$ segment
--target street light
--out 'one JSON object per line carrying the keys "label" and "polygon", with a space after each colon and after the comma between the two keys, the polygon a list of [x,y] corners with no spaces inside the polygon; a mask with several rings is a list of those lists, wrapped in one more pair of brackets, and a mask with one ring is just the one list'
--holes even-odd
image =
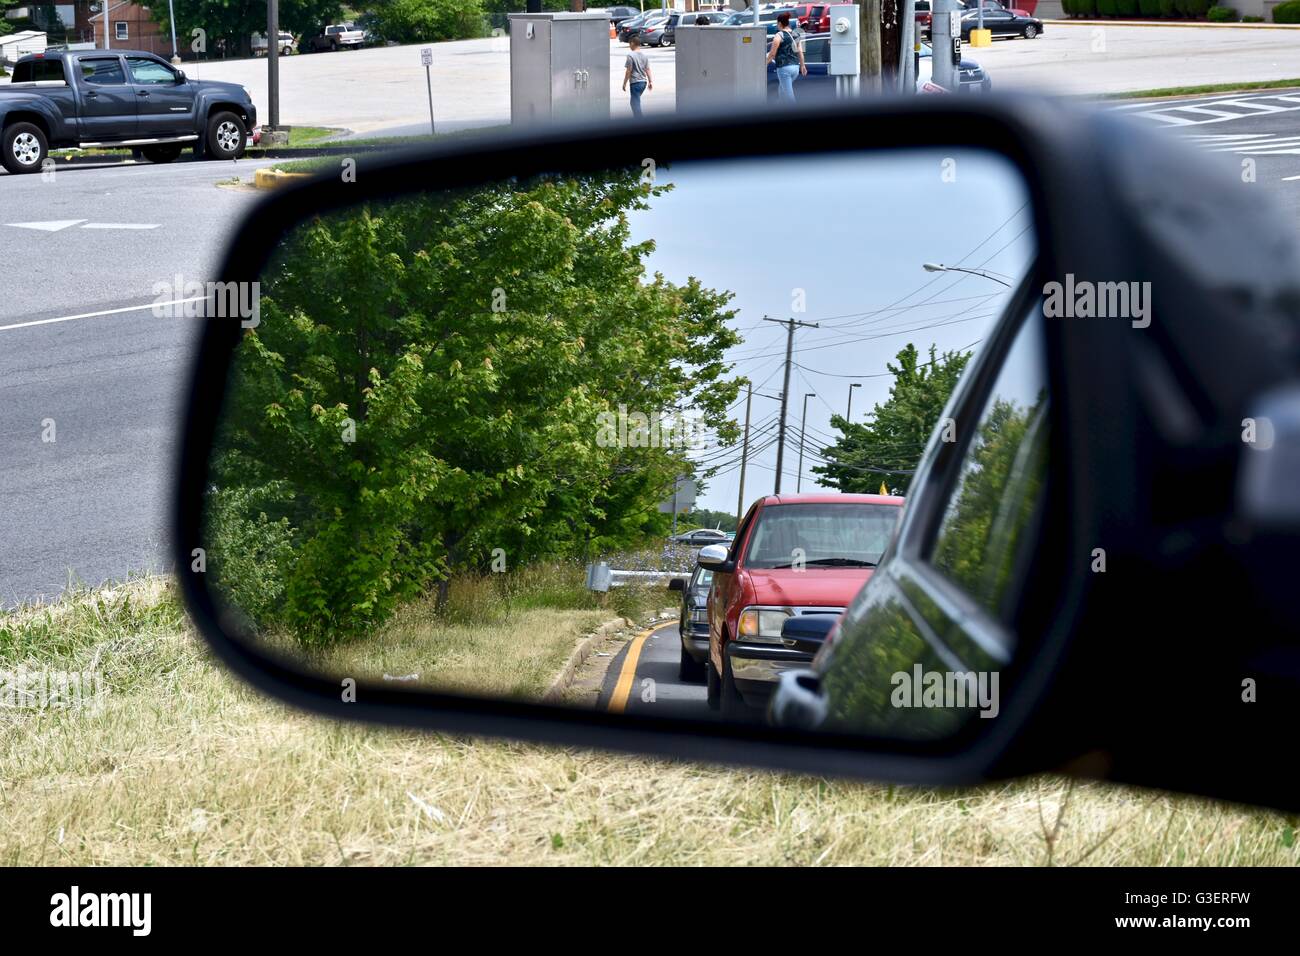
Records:
{"label": "street light", "polygon": [[862,383],[852,383],[849,385],[848,402],[846,412],[846,421],[851,421],[851,412],[853,389],[860,388]]}
{"label": "street light", "polygon": [[942,263],[923,263],[923,269],[928,272],[961,272],[986,278],[1011,288],[1012,283],[996,276],[986,271],[956,266],[947,266]]}

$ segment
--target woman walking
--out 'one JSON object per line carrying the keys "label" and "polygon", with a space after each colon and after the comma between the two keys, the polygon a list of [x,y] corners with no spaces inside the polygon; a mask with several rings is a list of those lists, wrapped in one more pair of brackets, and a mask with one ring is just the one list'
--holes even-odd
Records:
{"label": "woman walking", "polygon": [[790,13],[782,12],[777,17],[778,29],[774,36],[767,58],[768,63],[775,63],[779,89],[779,98],[783,101],[794,103],[793,83],[797,75],[808,75],[801,41],[790,30]]}

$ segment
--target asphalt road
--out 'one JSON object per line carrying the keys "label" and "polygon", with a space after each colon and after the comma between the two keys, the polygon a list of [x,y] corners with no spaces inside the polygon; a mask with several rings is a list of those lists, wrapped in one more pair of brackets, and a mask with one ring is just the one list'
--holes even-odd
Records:
{"label": "asphalt road", "polygon": [[622,648],[608,669],[597,705],[598,709],[627,713],[702,719],[717,716],[707,707],[705,683],[682,683],[678,677],[680,639],[678,635],[678,622],[674,621],[637,636]]}
{"label": "asphalt road", "polygon": [[[217,188],[213,183],[234,176],[234,164],[183,162],[168,166],[70,167],[58,170],[52,183],[32,176],[0,176],[0,233],[7,255],[0,281],[0,605],[56,597],[72,578],[91,585],[162,567],[172,464],[185,383],[198,329],[193,319],[153,317],[154,284],[214,278],[229,230],[257,198],[257,193]],[[256,163],[239,163],[238,171],[248,177]]]}

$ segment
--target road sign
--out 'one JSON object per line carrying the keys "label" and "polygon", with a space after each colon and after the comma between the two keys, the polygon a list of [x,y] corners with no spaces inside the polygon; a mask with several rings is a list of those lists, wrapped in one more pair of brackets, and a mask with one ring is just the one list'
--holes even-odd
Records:
{"label": "road sign", "polygon": [[432,48],[421,48],[421,60],[422,64],[426,70],[426,82],[428,93],[430,116],[431,134],[436,134],[434,119],[434,113],[431,84],[431,80]]}
{"label": "road sign", "polygon": [[428,67],[432,65],[432,48],[421,48],[421,62],[423,66]]}

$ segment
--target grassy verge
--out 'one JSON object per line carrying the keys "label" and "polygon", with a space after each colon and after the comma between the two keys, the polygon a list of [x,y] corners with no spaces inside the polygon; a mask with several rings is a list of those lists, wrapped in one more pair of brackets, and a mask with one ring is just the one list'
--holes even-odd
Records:
{"label": "grassy verge", "polygon": [[107,691],[98,708],[41,711],[0,708],[0,864],[124,865],[395,864],[884,864],[1295,865],[1300,854],[1286,820],[1279,815],[1117,787],[1067,784],[1049,777],[961,792],[914,791],[795,776],[748,772],[335,724],[293,712],[248,690],[215,665],[187,625],[170,585],[155,579],[0,617],[0,671],[19,667],[100,671]]}
{"label": "grassy verge", "polygon": [[[310,145],[396,149],[446,140],[470,138],[508,129],[508,125],[494,126],[468,129],[432,135],[389,137],[366,137],[328,142],[311,142],[301,145]],[[336,169],[342,156],[331,156],[281,160],[272,167],[285,172],[315,173],[325,169]]]}
{"label": "grassy verge", "polygon": [[1105,94],[1098,98],[1105,100],[1153,98],[1234,92],[1242,92],[1300,87],[1300,78],[1267,81],[1240,82],[1174,87],[1137,91]]}

